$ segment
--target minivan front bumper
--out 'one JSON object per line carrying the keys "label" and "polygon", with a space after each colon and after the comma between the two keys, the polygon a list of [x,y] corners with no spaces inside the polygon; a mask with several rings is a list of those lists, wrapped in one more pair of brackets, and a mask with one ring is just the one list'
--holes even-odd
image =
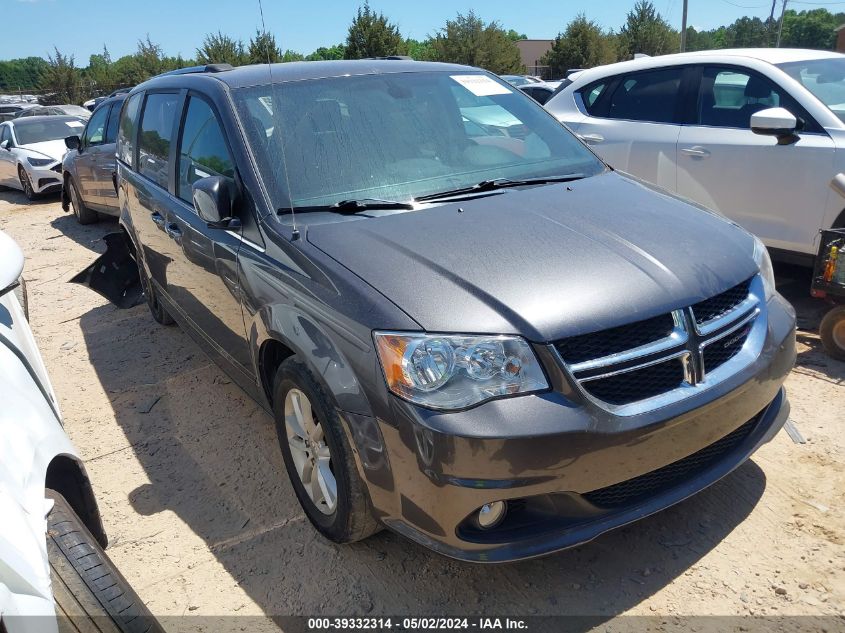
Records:
{"label": "minivan front bumper", "polygon": [[[344,413],[357,452],[359,470],[367,482],[375,514],[390,528],[446,556],[477,562],[500,562],[539,556],[587,542],[603,533],[659,511],[693,495],[733,471],[776,434],[788,418],[789,406],[782,384],[795,361],[794,311],[778,294],[769,301],[766,340],[758,359],[731,379],[689,399],[636,416],[618,417],[570,393],[554,389],[547,393],[493,401],[466,411],[447,414],[426,410],[391,396],[389,420]],[[472,520],[482,505],[505,500],[509,512],[500,526],[482,531]]]}

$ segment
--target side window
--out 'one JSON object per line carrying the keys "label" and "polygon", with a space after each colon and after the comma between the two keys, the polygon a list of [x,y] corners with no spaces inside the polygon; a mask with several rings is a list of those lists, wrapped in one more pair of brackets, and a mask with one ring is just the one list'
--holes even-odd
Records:
{"label": "side window", "polygon": [[119,128],[117,153],[120,160],[133,167],[134,167],[134,154],[135,132],[139,107],[143,93],[139,93],[132,96],[125,104],[122,111]]}
{"label": "side window", "polygon": [[179,95],[168,93],[153,93],[147,95],[142,114],[140,125],[138,161],[138,171],[152,180],[163,188],[168,188],[168,163],[172,133],[179,101]]}
{"label": "side window", "polygon": [[10,129],[8,125],[3,125],[5,126],[0,127],[0,144],[4,141],[11,141]]}
{"label": "side window", "polygon": [[611,118],[660,123],[676,123],[676,107],[679,96],[683,67],[674,67],[630,74],[622,77],[611,98],[607,116]]}
{"label": "side window", "polygon": [[594,116],[597,114],[596,109],[596,103],[601,95],[604,93],[608,85],[608,81],[602,81],[602,82],[589,85],[582,89],[580,93],[587,113]]}
{"label": "side window", "polygon": [[104,142],[105,134],[105,130],[109,108],[101,108],[93,114],[85,128],[83,135],[83,145],[88,146],[100,145]]}
{"label": "side window", "polygon": [[192,199],[192,184],[201,178],[218,175],[230,178],[234,178],[234,163],[229,152],[221,126],[213,111],[205,100],[192,96],[189,100],[182,128],[178,161],[178,170],[179,180],[177,194],[180,198],[190,203]]}
{"label": "side window", "polygon": [[732,128],[750,129],[750,121],[752,114],[764,109],[785,105],[783,93],[768,80],[758,75],[744,72],[740,70],[715,67],[705,67],[702,75],[697,108],[697,121],[699,125]]}
{"label": "side window", "polygon": [[111,107],[106,128],[105,139],[105,143],[114,143],[116,139],[120,112],[120,103],[114,103]]}

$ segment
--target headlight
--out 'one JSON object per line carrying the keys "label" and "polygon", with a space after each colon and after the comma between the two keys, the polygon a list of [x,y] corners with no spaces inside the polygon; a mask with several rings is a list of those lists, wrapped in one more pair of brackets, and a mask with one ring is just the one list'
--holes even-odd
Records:
{"label": "headlight", "polygon": [[27,160],[32,167],[43,167],[49,165],[55,161],[49,158],[40,158],[28,157]]}
{"label": "headlight", "polygon": [[763,283],[765,298],[766,302],[775,294],[775,285],[774,274],[771,259],[765,246],[759,238],[754,237],[754,250],[753,255],[760,272]]}
{"label": "headlight", "polygon": [[473,336],[409,334],[374,332],[374,338],[377,351],[387,384],[391,392],[405,399],[429,408],[444,410],[462,409],[493,398],[539,391],[548,388],[547,380],[529,344],[519,336]]}

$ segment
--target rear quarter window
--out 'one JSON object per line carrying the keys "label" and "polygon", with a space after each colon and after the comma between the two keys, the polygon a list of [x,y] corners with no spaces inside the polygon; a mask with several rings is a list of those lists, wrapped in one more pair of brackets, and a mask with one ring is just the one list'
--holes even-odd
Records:
{"label": "rear quarter window", "polygon": [[127,100],[121,114],[118,136],[117,154],[119,159],[130,166],[135,168],[134,159],[134,146],[136,135],[135,133],[137,124],[138,112],[143,93],[137,93]]}

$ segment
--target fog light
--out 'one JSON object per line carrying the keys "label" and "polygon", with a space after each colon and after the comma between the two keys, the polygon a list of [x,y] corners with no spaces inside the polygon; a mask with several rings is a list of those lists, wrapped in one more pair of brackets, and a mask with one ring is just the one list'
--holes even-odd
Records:
{"label": "fog light", "polygon": [[478,512],[477,521],[480,528],[485,530],[492,529],[501,524],[505,517],[507,509],[506,503],[502,501],[496,501],[482,506]]}

